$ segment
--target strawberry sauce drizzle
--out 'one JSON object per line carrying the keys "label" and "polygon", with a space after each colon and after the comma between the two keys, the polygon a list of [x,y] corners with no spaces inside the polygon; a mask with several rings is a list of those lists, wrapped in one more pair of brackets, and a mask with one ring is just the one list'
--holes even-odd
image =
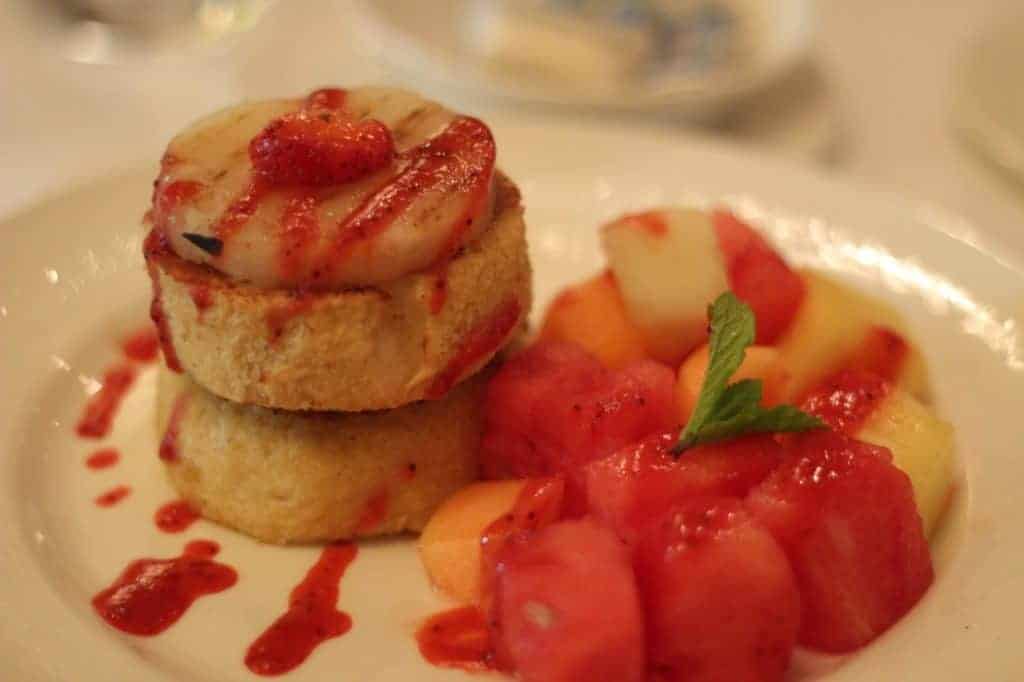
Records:
{"label": "strawberry sauce drizzle", "polygon": [[178,621],[196,599],[226,590],[237,582],[237,573],[233,568],[211,560],[219,551],[219,546],[212,541],[198,540],[187,544],[181,556],[169,559],[140,559],[130,563],[112,585],[98,593],[92,600],[93,608],[112,627],[132,635],[149,636],[159,634]]}
{"label": "strawberry sauce drizzle", "polygon": [[309,293],[300,293],[287,303],[270,309],[266,315],[269,337],[269,343],[273,345],[277,344],[283,336],[286,326],[292,319],[309,311],[313,306],[317,299],[316,295]]}
{"label": "strawberry sauce drizzle", "polygon": [[268,185],[254,178],[243,193],[233,200],[212,226],[212,233],[225,244],[221,254],[222,258],[230,239],[235,234],[244,226],[256,211],[261,201],[271,189]]}
{"label": "strawberry sauce drizzle", "polygon": [[249,647],[245,657],[246,666],[254,673],[267,676],[283,674],[299,666],[320,643],[342,635],[351,630],[352,620],[347,613],[337,610],[340,580],[357,554],[356,546],[349,543],[337,543],[324,548],[317,563],[310,569],[303,581],[294,588],[289,599],[289,608]]}
{"label": "strawberry sauce drizzle", "polygon": [[85,406],[83,413],[76,427],[76,433],[83,438],[102,438],[108,434],[122,400],[136,378],[136,369],[131,364],[121,364],[107,370],[103,376],[101,389],[89,399]]}
{"label": "strawberry sauce drizzle", "polygon": [[171,253],[163,230],[155,226],[149,233],[144,243],[143,250],[147,265],[147,270],[151,280],[153,293],[150,309],[150,316],[155,325],[166,365],[171,370],[179,373],[183,371],[173,344],[173,339],[168,320],[163,307],[162,287],[159,274],[154,259]]}
{"label": "strawberry sauce drizzle", "polygon": [[417,632],[416,637],[418,648],[425,660],[436,666],[460,669],[470,672],[481,672],[495,669],[494,658],[494,650],[486,618],[477,606],[467,606],[452,609],[436,614],[424,622]]}
{"label": "strawberry sauce drizzle", "polygon": [[199,513],[184,500],[176,500],[167,503],[158,508],[154,515],[154,521],[157,528],[166,533],[179,533],[184,531],[200,518]]}
{"label": "strawberry sauce drizzle", "polygon": [[370,532],[379,527],[386,518],[390,504],[390,494],[387,488],[383,487],[368,499],[357,523],[355,532],[362,534]]}
{"label": "strawberry sauce drizzle", "polygon": [[848,435],[855,435],[863,423],[890,392],[890,387],[887,381],[873,372],[850,371],[838,374],[809,395],[803,402],[802,408],[809,413],[819,417],[835,430]]}
{"label": "strawberry sauce drizzle", "polygon": [[121,344],[122,351],[127,358],[133,361],[146,364],[155,361],[159,354],[160,343],[157,330],[151,325],[147,325],[139,329],[124,339]]}
{"label": "strawberry sauce drizzle", "polygon": [[166,430],[161,440],[158,451],[158,455],[161,460],[168,462],[176,461],[180,458],[179,441],[181,423],[188,406],[188,397],[185,393],[178,396],[173,406]]}
{"label": "strawberry sauce drizzle", "polygon": [[197,310],[199,318],[202,319],[204,313],[213,305],[212,292],[208,286],[201,284],[194,284],[189,286],[188,292],[191,299]]}
{"label": "strawberry sauce drizzle", "polygon": [[85,461],[86,467],[93,470],[100,470],[109,468],[117,464],[120,459],[120,454],[118,450],[111,448],[105,448],[94,452],[87,457]]}
{"label": "strawberry sauce drizzle", "polygon": [[278,245],[278,269],[282,277],[289,281],[295,281],[301,271],[305,254],[320,236],[320,225],[317,215],[319,200],[315,194],[307,192],[294,195],[288,200],[281,221],[281,228]]}
{"label": "strawberry sauce drizzle", "polygon": [[97,506],[105,508],[111,507],[117,504],[127,497],[131,492],[131,487],[124,485],[118,485],[97,497],[94,501]]}
{"label": "strawberry sauce drizzle", "polygon": [[520,320],[521,306],[517,299],[513,298],[503,303],[487,318],[482,321],[465,336],[458,350],[449,363],[426,390],[425,394],[428,399],[437,399],[447,394],[463,375],[472,370],[481,362],[498,350]]}

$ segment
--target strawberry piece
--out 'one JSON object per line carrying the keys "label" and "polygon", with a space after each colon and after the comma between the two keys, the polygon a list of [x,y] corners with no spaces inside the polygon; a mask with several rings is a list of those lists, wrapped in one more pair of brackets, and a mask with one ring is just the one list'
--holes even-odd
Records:
{"label": "strawberry piece", "polygon": [[802,612],[800,642],[812,648],[835,653],[851,651],[865,645],[897,621],[921,598],[933,580],[932,564],[909,478],[891,463],[890,451],[832,432],[817,432],[793,438],[788,445],[790,451],[779,468],[751,493],[746,502],[753,515],[769,529],[788,554],[801,591]]}
{"label": "strawberry piece", "polygon": [[486,477],[536,477],[566,474],[571,506],[575,508],[580,489],[577,469],[588,461],[606,456],[624,446],[652,433],[675,427],[677,418],[674,402],[674,376],[671,369],[652,361],[642,361],[612,373],[578,346],[556,342],[540,342],[508,361],[490,383],[485,404],[485,429],[481,452],[482,469]]}
{"label": "strawberry piece", "polygon": [[761,435],[699,446],[676,456],[669,451],[678,440],[678,430],[654,435],[620,449],[608,457],[591,462],[582,469],[589,512],[618,533],[620,537],[632,543],[649,523],[661,517],[673,504],[689,497],[702,496],[724,496],[743,497],[778,465],[783,456],[782,448],[771,436]]}
{"label": "strawberry piece", "polygon": [[300,111],[284,115],[268,124],[249,144],[249,154],[257,178],[272,186],[292,185],[311,186],[324,186],[354,182],[388,165],[395,156],[394,142],[387,126],[377,120],[352,121],[331,110],[319,109]]}
{"label": "strawberry piece", "polygon": [[649,681],[714,682],[733,680],[747,682],[775,682],[783,679],[797,636],[800,614],[799,592],[785,554],[770,534],[750,517],[739,499],[707,497],[690,499],[669,509],[645,532],[636,551],[635,568],[645,612]]}
{"label": "strawberry piece", "polygon": [[593,520],[557,522],[528,538],[519,537],[507,544],[498,569],[492,618],[496,656],[500,668],[515,670],[522,682],[641,682],[644,678],[643,621],[629,554],[613,533]]}
{"label": "strawberry piece", "polygon": [[805,284],[771,245],[752,228],[727,211],[714,211],[712,218],[720,249],[725,261],[730,289],[753,310],[757,322],[756,345],[769,345],[775,342],[792,322],[805,295]]}
{"label": "strawberry piece", "polygon": [[820,418],[835,430],[848,435],[854,435],[863,423],[886,397],[892,388],[884,379],[874,373],[858,371],[847,371],[839,373],[808,394],[801,405],[803,410]]}

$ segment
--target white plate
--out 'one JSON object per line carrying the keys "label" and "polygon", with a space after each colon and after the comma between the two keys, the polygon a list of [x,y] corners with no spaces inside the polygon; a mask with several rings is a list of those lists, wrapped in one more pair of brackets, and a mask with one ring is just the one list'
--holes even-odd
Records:
{"label": "white plate", "polygon": [[[174,497],[158,467],[151,411],[151,375],[131,394],[107,443],[121,448],[124,462],[109,471],[89,472],[81,462],[94,446],[74,437],[73,428],[91,381],[116,356],[115,339],[144,320],[149,287],[141,264],[138,220],[147,200],[154,167],[74,190],[6,222],[0,266],[0,374],[4,388],[0,404],[0,678],[22,682],[45,680],[253,680],[242,661],[247,645],[284,610],[288,593],[316,559],[316,548],[285,549],[265,546],[203,521],[179,536],[157,532],[150,517],[158,505]],[[1018,633],[1024,593],[1024,538],[1016,521],[1024,471],[1021,346],[1013,316],[1024,299],[1024,269],[993,256],[964,225],[931,207],[842,185],[793,167],[770,164],[721,147],[621,128],[494,122],[503,165],[525,190],[539,306],[558,288],[600,266],[594,224],[625,209],[690,200],[722,200],[767,229],[791,258],[827,268],[891,300],[906,313],[932,366],[942,411],[955,423],[964,470],[961,494],[935,547],[938,579],[921,604],[897,627],[829,673],[834,663],[803,657],[792,679],[867,680],[1007,680],[1024,678]],[[429,590],[409,540],[366,544],[342,584],[339,606],[355,619],[350,634],[323,644],[288,680],[461,680],[464,674],[430,667],[421,660],[411,635],[418,621],[444,604]],[[200,599],[175,627],[154,638],[129,638],[107,627],[91,611],[89,599],[135,557],[178,555],[187,539],[211,538],[223,546],[219,559],[239,569],[240,582],[223,594]],[[122,481],[135,490],[121,505],[101,510],[91,502],[97,494]]]}
{"label": "white plate", "polygon": [[1020,67],[1024,60],[1024,15],[1002,21],[972,46],[961,65],[959,86],[954,103],[954,122],[966,139],[989,160],[1018,179],[1024,182],[1024,89],[1020,85]]}

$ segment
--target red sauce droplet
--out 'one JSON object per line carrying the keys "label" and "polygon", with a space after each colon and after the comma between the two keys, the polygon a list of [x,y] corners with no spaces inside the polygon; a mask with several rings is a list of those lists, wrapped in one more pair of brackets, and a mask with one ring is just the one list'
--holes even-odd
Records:
{"label": "red sauce droplet", "polygon": [[347,96],[347,90],[336,88],[322,88],[312,92],[307,96],[305,104],[306,108],[322,108],[339,110],[343,108],[345,104]]}
{"label": "red sauce droplet", "polygon": [[155,227],[149,233],[144,243],[143,249],[147,264],[147,269],[152,283],[153,295],[150,310],[150,316],[156,327],[160,344],[167,368],[178,373],[182,372],[182,368],[174,347],[170,326],[163,308],[162,291],[159,275],[154,259],[171,253],[163,230]]}
{"label": "red sauce droplet", "polygon": [[111,448],[107,448],[96,451],[87,457],[85,464],[89,469],[98,470],[109,468],[117,464],[120,458],[120,453],[115,449]]}
{"label": "red sauce droplet", "polygon": [[131,489],[129,486],[119,485],[102,494],[95,499],[95,505],[102,507],[111,507],[119,503],[131,493]]}
{"label": "red sauce droplet", "polygon": [[390,495],[387,488],[382,488],[369,498],[361,514],[356,526],[356,533],[368,533],[380,526],[387,516],[390,502]]}
{"label": "red sauce droplet", "polygon": [[521,309],[520,303],[515,299],[510,299],[500,306],[487,318],[480,323],[466,335],[454,357],[427,389],[426,398],[437,399],[443,397],[458,381],[466,373],[501,347],[520,319]]}
{"label": "red sauce droplet", "polygon": [[186,180],[179,180],[157,186],[154,199],[155,219],[158,226],[164,225],[167,214],[174,210],[182,203],[192,199],[205,187],[202,183]]}
{"label": "red sauce droplet", "polygon": [[809,413],[816,415],[837,431],[853,436],[859,428],[890,391],[890,385],[881,377],[871,372],[850,371],[840,373],[812,392],[803,401],[802,408]]}
{"label": "red sauce droplet", "polygon": [[118,408],[124,396],[135,381],[136,371],[132,365],[124,364],[108,370],[103,376],[101,389],[88,400],[81,417],[76,427],[76,431],[79,436],[87,438],[101,438],[107,435],[111,427]]}
{"label": "red sauce droplet", "polygon": [[271,345],[278,343],[283,335],[287,324],[295,317],[303,314],[311,309],[317,297],[309,293],[301,293],[284,305],[271,308],[267,313],[266,317],[269,333],[269,341]]}
{"label": "red sauce droplet", "polygon": [[447,299],[448,288],[447,273],[448,263],[444,262],[437,270],[431,291],[429,306],[430,312],[435,315],[439,314],[442,310]]}
{"label": "red sauce droplet", "polygon": [[161,460],[170,462],[178,460],[180,456],[178,445],[181,423],[188,405],[188,396],[184,394],[178,397],[173,405],[167,428],[159,446],[158,455]]}
{"label": "red sauce droplet", "polygon": [[424,659],[435,666],[461,669],[470,672],[481,672],[495,669],[493,647],[487,621],[480,609],[475,606],[466,606],[438,613],[424,622],[417,632],[416,637],[418,647]]}
{"label": "red sauce droplet", "polygon": [[560,478],[536,478],[526,480],[511,511],[488,525],[481,535],[481,601],[485,608],[489,608],[496,571],[501,552],[507,541],[514,534],[531,532],[558,519],[561,515],[565,493],[565,482]]}
{"label": "red sauce droplet", "polygon": [[666,235],[668,231],[668,227],[664,217],[660,212],[654,211],[650,211],[626,215],[619,220],[625,222],[629,225],[645,231],[652,236],[657,237],[662,237]]}
{"label": "red sauce droplet", "polygon": [[199,318],[202,319],[203,313],[213,305],[212,292],[208,286],[201,284],[193,284],[188,289],[190,297],[197,309]]}
{"label": "red sauce droplet", "polygon": [[244,226],[255,212],[264,197],[271,188],[266,184],[254,179],[242,194],[236,198],[232,202],[218,218],[212,228],[213,233],[223,242],[224,249],[220,255],[223,256],[230,238]]}
{"label": "red sauce droplet", "polygon": [[316,211],[319,205],[318,199],[314,194],[304,193],[289,198],[282,215],[278,247],[278,269],[284,279],[294,281],[298,278],[306,252],[317,240],[320,234],[320,226]]}
{"label": "red sauce droplet", "polygon": [[160,344],[157,330],[151,325],[144,326],[124,339],[121,344],[123,352],[128,359],[142,363],[149,363],[154,361],[158,356]]}
{"label": "red sauce droplet", "polygon": [[165,504],[158,508],[154,516],[154,522],[161,531],[169,533],[177,533],[182,532],[192,525],[199,518],[199,514],[185,500],[177,500]]}
{"label": "red sauce droplet", "polygon": [[357,554],[356,546],[349,543],[340,543],[325,547],[318,561],[310,570],[302,582],[293,589],[289,599],[289,608],[249,647],[245,659],[246,666],[253,672],[262,675],[278,675],[288,672],[302,663],[318,645],[328,639],[343,635],[351,629],[352,621],[348,614],[337,610],[340,580]]}
{"label": "red sauce droplet", "polygon": [[216,542],[197,540],[187,544],[181,557],[167,559],[142,559],[132,562],[111,586],[98,593],[92,600],[93,608],[109,625],[132,635],[149,636],[159,634],[178,621],[197,598],[226,590],[237,582],[237,572],[230,567],[211,560],[220,551]]}
{"label": "red sauce droplet", "polygon": [[[495,155],[494,141],[488,128],[476,119],[459,116],[445,130],[421,145],[403,154],[399,160],[406,166],[393,180],[370,196],[341,223],[327,261],[322,268],[326,271],[348,259],[360,243],[370,240],[387,229],[400,214],[421,195],[443,188],[467,194],[469,198],[467,213],[478,211],[485,198],[492,177]],[[464,230],[467,216],[461,216],[452,230]],[[458,243],[459,235],[453,235],[450,241]],[[471,225],[474,216],[468,216]]]}

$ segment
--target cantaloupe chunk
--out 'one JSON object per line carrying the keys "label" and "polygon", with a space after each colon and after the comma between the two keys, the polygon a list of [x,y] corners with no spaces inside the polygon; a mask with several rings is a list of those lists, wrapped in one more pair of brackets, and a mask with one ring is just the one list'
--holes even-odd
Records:
{"label": "cantaloupe chunk", "polygon": [[909,350],[901,368],[893,382],[919,398],[927,399],[929,392],[926,368],[918,350],[908,338],[905,324],[900,314],[886,303],[815,271],[802,270],[807,286],[805,297],[792,324],[777,345],[784,363],[792,373],[786,401],[798,399],[823,380],[842,369],[846,360],[857,355],[859,348],[874,328],[885,327],[908,339]]}
{"label": "cantaloupe chunk", "polygon": [[541,338],[575,343],[585,349],[609,368],[616,369],[646,357],[643,337],[626,312],[616,281],[609,270],[588,280],[566,289],[554,299],[546,312],[540,334]]}
{"label": "cantaloupe chunk", "polygon": [[491,523],[512,510],[525,483],[521,480],[478,481],[462,489],[447,499],[435,512],[419,538],[419,550],[421,561],[432,584],[448,595],[462,602],[475,603],[479,600],[481,577],[481,535]]}
{"label": "cantaloupe chunk", "polygon": [[922,518],[926,535],[933,531],[950,498],[954,473],[953,429],[949,423],[937,417],[934,412],[905,391],[896,388],[873,410],[855,435],[858,439],[888,448],[892,452],[894,464],[909,476],[913,485],[915,501]]}
{"label": "cantaloupe chunk", "polygon": [[[733,382],[745,379],[761,379],[763,383],[762,406],[770,406],[778,404],[788,392],[789,372],[777,348],[766,346],[752,346],[747,348],[744,361],[731,378]],[[676,397],[681,423],[686,424],[696,404],[708,366],[710,350],[706,344],[689,355],[679,368],[676,386]]]}

